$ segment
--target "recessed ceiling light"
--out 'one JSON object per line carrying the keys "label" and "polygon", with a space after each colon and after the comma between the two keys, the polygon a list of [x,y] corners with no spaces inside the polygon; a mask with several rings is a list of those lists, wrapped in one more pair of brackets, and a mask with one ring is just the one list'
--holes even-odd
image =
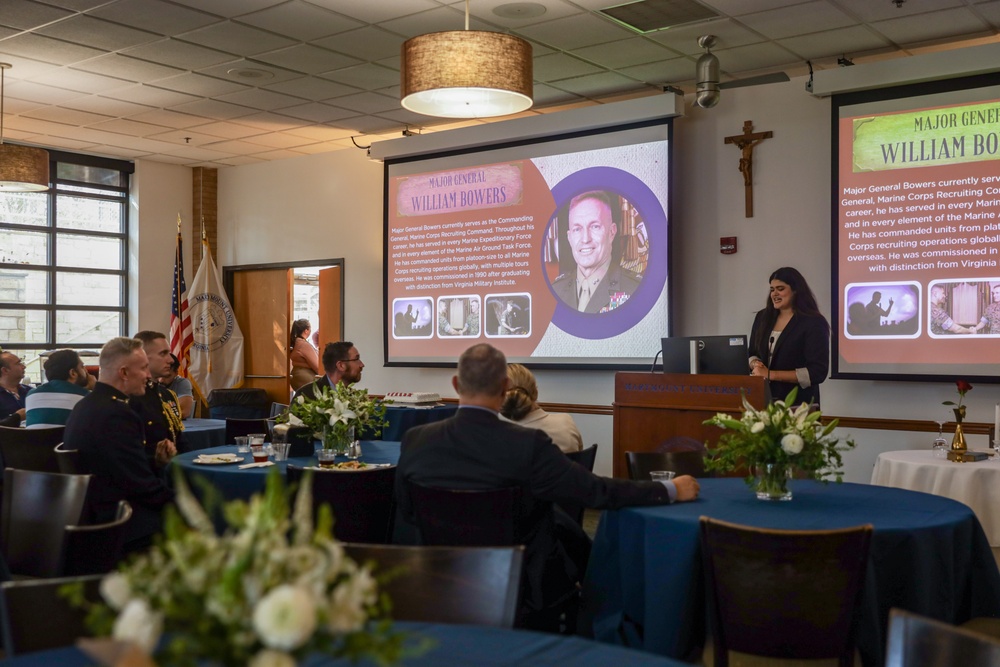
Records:
{"label": "recessed ceiling light", "polygon": [[245,80],[265,80],[273,78],[274,74],[271,72],[266,70],[251,68],[235,68],[227,70],[227,74],[232,77]]}
{"label": "recessed ceiling light", "polygon": [[497,6],[492,10],[494,14],[503,18],[516,19],[526,19],[535,18],[544,15],[548,9],[540,3],[528,2],[515,2]]}

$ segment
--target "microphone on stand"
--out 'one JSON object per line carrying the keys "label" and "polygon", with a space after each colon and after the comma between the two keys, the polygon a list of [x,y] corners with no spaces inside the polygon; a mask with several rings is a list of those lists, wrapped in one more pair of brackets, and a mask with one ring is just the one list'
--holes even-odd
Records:
{"label": "microphone on stand", "polygon": [[655,367],[657,359],[659,359],[662,353],[662,347],[656,354],[653,361],[651,365],[650,372],[655,372]]}

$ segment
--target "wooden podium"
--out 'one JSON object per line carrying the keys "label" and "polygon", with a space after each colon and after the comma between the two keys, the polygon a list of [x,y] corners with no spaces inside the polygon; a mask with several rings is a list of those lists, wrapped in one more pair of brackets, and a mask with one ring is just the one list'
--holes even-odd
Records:
{"label": "wooden podium", "polygon": [[618,372],[615,377],[615,398],[613,406],[613,473],[615,477],[628,477],[625,451],[656,451],[670,440],[688,438],[710,444],[716,442],[723,431],[716,426],[706,426],[701,423],[721,411],[737,416],[742,412],[741,390],[755,408],[763,408],[766,403],[766,390],[764,378],[751,376],[670,374],[642,372]]}

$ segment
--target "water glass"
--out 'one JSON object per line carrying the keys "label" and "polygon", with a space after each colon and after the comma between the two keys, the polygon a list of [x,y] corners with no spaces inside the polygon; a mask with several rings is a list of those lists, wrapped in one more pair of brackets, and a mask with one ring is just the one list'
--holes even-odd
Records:
{"label": "water glass", "polygon": [[253,457],[254,463],[262,463],[268,461],[268,452],[266,446],[262,443],[255,443],[250,445],[251,450]]}
{"label": "water glass", "polygon": [[236,436],[235,441],[238,453],[249,453],[251,452],[249,440],[248,436]]}
{"label": "water glass", "polygon": [[290,446],[290,443],[286,442],[274,442],[272,445],[275,461],[286,461],[288,458],[288,454]]}
{"label": "water glass", "polygon": [[263,433],[253,433],[248,434],[249,440],[250,445],[258,444],[264,444],[267,438],[267,434]]}
{"label": "water glass", "polygon": [[675,471],[665,471],[661,470],[659,471],[650,471],[650,476],[653,481],[668,481],[672,480],[675,476]]}

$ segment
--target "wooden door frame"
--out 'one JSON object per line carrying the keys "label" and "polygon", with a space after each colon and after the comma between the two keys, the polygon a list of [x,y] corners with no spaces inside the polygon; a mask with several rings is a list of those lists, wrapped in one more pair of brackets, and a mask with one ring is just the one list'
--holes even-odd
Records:
{"label": "wooden door frame", "polygon": [[344,307],[345,299],[346,268],[344,258],[320,260],[304,260],[293,262],[282,262],[223,266],[223,285],[230,300],[232,302],[234,290],[234,274],[238,272],[256,270],[280,270],[307,267],[339,267],[341,273],[340,300],[340,315],[341,329],[334,340],[343,340],[343,330],[345,318],[345,311]]}

